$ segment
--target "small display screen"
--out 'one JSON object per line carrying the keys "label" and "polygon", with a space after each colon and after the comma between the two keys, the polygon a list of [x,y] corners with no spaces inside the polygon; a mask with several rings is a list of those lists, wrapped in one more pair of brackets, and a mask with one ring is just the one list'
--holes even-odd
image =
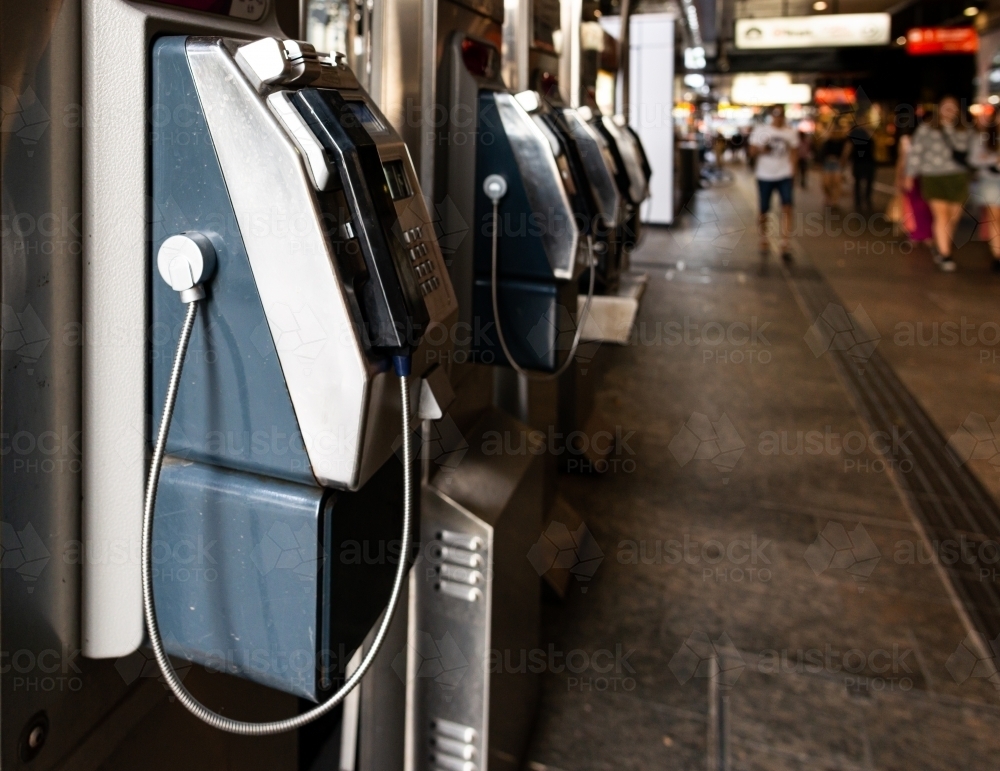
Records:
{"label": "small display screen", "polygon": [[375,116],[364,102],[358,101],[347,101],[346,104],[355,116],[362,127],[370,134],[374,134],[385,133],[385,128]]}
{"label": "small display screen", "polygon": [[412,193],[407,180],[403,163],[401,160],[394,160],[383,163],[383,169],[392,199],[396,201],[410,197]]}

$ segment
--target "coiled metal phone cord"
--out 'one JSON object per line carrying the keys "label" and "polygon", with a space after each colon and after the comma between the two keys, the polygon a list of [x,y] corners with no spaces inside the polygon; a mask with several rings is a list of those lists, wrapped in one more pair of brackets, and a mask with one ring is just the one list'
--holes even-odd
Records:
{"label": "coiled metal phone cord", "polygon": [[499,198],[495,198],[493,203],[492,261],[491,282],[492,305],[498,340],[511,367],[520,375],[528,379],[538,381],[550,381],[558,379],[573,363],[581,340],[582,333],[594,293],[595,283],[595,267],[592,235],[587,235],[590,276],[588,294],[583,309],[578,318],[576,330],[571,348],[564,363],[554,372],[541,374],[526,370],[517,363],[509,349],[503,332],[499,314],[497,270],[498,272],[498,214]]}
{"label": "coiled metal phone cord", "polygon": [[404,505],[401,556],[388,606],[370,649],[356,670],[333,696],[307,712],[286,719],[260,723],[246,722],[223,716],[207,708],[191,695],[179,679],[164,650],[157,623],[152,584],[152,544],[154,509],[167,438],[176,400],[183,364],[197,312],[198,302],[196,298],[190,301],[175,355],[158,433],[151,462],[145,497],[141,556],[143,605],[149,639],[157,662],[167,684],[182,705],[196,717],[213,727],[230,733],[251,736],[271,735],[294,730],[313,721],[336,707],[358,684],[372,664],[381,647],[396,609],[407,573],[412,524],[412,472],[413,458],[412,437],[409,426],[410,401],[408,368],[396,366],[400,380],[402,411],[404,489]]}

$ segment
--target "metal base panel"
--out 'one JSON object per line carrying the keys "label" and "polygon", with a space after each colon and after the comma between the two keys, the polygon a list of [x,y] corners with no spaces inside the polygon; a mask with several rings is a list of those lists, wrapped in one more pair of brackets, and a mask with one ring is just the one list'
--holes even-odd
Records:
{"label": "metal base panel", "polygon": [[519,768],[533,721],[539,686],[537,675],[505,664],[509,659],[515,663],[539,646],[540,582],[526,555],[541,531],[543,467],[540,456],[490,453],[500,439],[524,432],[527,427],[495,409],[488,410],[466,437],[471,448],[455,470],[439,473],[433,483],[423,488],[421,527],[426,539],[423,558],[412,573],[413,611],[409,634],[409,769],[476,771]]}

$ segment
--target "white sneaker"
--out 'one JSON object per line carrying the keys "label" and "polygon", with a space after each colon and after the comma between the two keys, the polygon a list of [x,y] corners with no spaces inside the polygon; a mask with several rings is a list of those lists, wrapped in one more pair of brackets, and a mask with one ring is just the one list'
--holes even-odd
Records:
{"label": "white sneaker", "polygon": [[953,259],[949,257],[942,257],[938,264],[940,271],[948,273],[957,271],[957,265]]}

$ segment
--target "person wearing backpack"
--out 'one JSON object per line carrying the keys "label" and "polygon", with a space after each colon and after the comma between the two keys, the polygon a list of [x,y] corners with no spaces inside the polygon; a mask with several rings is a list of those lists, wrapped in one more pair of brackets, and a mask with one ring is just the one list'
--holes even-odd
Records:
{"label": "person wearing backpack", "polygon": [[971,145],[970,134],[961,120],[961,111],[957,99],[947,95],[939,103],[930,122],[922,124],[914,134],[905,169],[904,190],[912,190],[915,178],[920,177],[921,192],[932,212],[934,240],[931,253],[935,262],[943,272],[954,272],[957,266],[952,257],[954,233],[969,193],[969,172],[967,157]]}

